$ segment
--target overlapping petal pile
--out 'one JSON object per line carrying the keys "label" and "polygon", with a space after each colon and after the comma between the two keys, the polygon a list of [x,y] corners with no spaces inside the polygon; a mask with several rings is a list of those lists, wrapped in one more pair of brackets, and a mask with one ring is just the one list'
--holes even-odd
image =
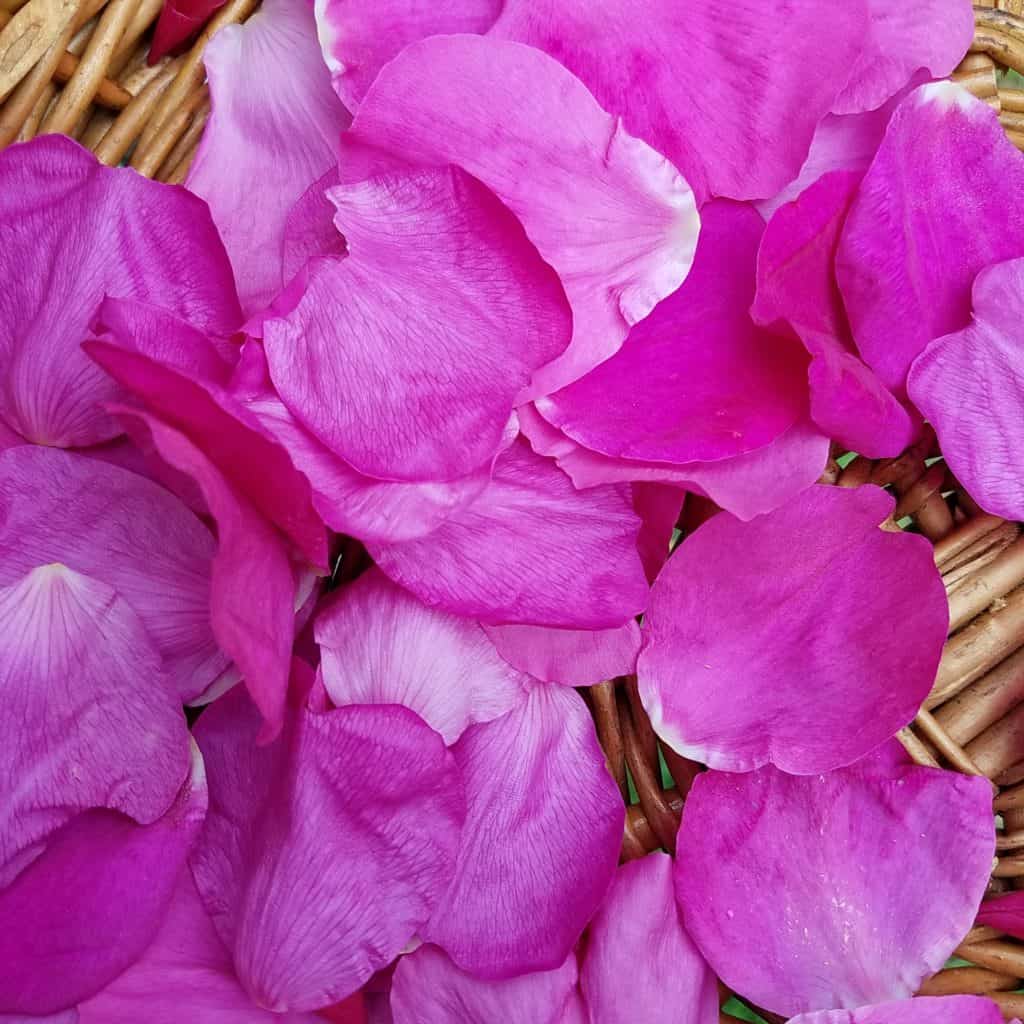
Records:
{"label": "overlapping petal pile", "polygon": [[[987,105],[942,79],[967,51],[974,21],[967,0],[849,0],[824,14],[820,0],[504,0],[268,0],[246,24],[221,29],[205,53],[214,112],[184,189],[102,166],[72,140],[47,136],[0,153],[0,775],[0,1021],[80,1023],[716,1024],[720,981],[756,1005],[800,1024],[996,1024],[998,1007],[974,996],[908,1000],[972,927],[991,870],[995,827],[988,781],[913,765],[893,738],[929,696],[950,619],[929,543],[896,527],[887,492],[818,485],[833,442],[872,458],[897,456],[931,423],[950,468],[984,511],[1024,519],[1024,215],[1024,163]],[[587,708],[587,686],[632,674],[657,735],[701,770],[687,797],[675,850],[619,865],[625,810]],[[155,51],[180,46],[217,5],[173,1],[163,11]],[[1009,896],[979,917],[1021,931],[1021,906]],[[696,497],[707,522],[679,539],[680,509]]]}

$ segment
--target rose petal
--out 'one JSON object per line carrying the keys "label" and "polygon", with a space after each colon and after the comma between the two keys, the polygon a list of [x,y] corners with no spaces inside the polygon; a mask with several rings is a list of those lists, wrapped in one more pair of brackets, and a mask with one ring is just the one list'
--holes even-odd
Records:
{"label": "rose petal", "polygon": [[1024,187],[1024,158],[1007,139],[994,111],[953,83],[936,83],[918,88],[900,104],[850,211],[837,253],[836,270],[858,349],[883,382],[899,398],[905,393],[906,374],[913,360],[933,338],[965,327],[969,319],[971,284],[983,267],[1024,254],[1024,219],[1005,217]]}
{"label": "rose petal", "polygon": [[39,1015],[60,1011],[97,992],[139,957],[153,938],[170,903],[177,878],[204,819],[207,797],[202,761],[194,744],[191,771],[168,812],[152,824],[142,825],[111,810],[84,811],[50,837],[45,851],[0,892],[0,1011]]}
{"label": "rose petal", "polygon": [[697,777],[685,805],[678,840],[676,887],[688,931],[725,984],[767,1009],[784,1014],[861,1005],[910,996],[925,978],[940,969],[969,928],[990,873],[995,844],[989,780],[914,766],[898,768],[870,759],[820,776],[789,776],[770,766],[749,774],[706,773]]}
{"label": "rose petal", "polygon": [[754,299],[757,252],[765,223],[750,206],[720,202],[703,207],[703,226],[693,270],[684,284],[631,330],[623,347],[607,361],[570,386],[536,403],[543,416],[590,450],[632,460],[681,464],[697,461],[714,461],[760,448],[777,438],[798,419],[806,403],[806,358],[798,344],[756,328],[747,311]]}
{"label": "rose petal", "polygon": [[500,658],[482,628],[476,623],[426,606],[374,568],[328,600],[316,617],[315,638],[320,647],[322,680],[335,706],[358,704],[400,704],[414,711],[451,746],[468,726],[500,717],[523,698],[528,679]]}
{"label": "rose petal", "polygon": [[0,585],[9,585],[37,566],[58,562],[83,575],[107,584],[132,607],[163,659],[169,685],[185,701],[199,693],[227,665],[227,658],[218,650],[209,623],[210,575],[215,539],[190,510],[160,486],[130,471],[79,455],[33,446],[23,446],[0,452]]}
{"label": "rose petal", "polygon": [[641,1020],[648,1024],[718,1024],[718,1001],[717,980],[685,930],[673,896],[672,859],[666,854],[657,852],[619,867],[605,902],[590,925],[580,984],[594,1024],[629,1024]]}
{"label": "rose petal", "polygon": [[31,442],[60,447],[92,445],[113,438],[121,431],[99,406],[120,392],[78,349],[105,294],[136,298],[171,311],[199,329],[225,335],[237,327],[241,319],[227,258],[204,204],[181,189],[150,181],[130,169],[104,167],[87,151],[68,138],[53,135],[8,148],[0,157],[0,274],[8,284],[0,299],[0,418]]}
{"label": "rose petal", "polygon": [[462,823],[464,801],[455,767],[440,738],[407,709],[396,707],[350,707],[324,713],[293,711],[284,734],[268,746],[253,745],[260,722],[251,707],[234,692],[205,710],[194,731],[209,765],[211,813],[191,863],[197,884],[219,935],[231,950],[240,981],[257,1004],[273,1011],[310,1010],[345,999],[400,952],[430,915],[451,876]]}
{"label": "rose petal", "polygon": [[914,362],[907,385],[913,401],[935,429],[945,459],[961,484],[984,510],[1012,519],[1024,518],[1024,486],[1019,473],[1019,451],[1024,439],[1024,363],[1024,332],[1021,327],[1022,304],[1021,289],[1024,284],[1024,259],[1016,259],[984,269],[976,278],[973,289],[973,321],[963,330],[935,339]]}
{"label": "rose petal", "polygon": [[437,947],[425,944],[412,954],[401,958],[395,971],[391,997],[391,1008],[395,1024],[493,1024],[497,1021],[528,1021],[532,1024],[562,1024],[564,1006],[574,994],[577,976],[576,958],[572,953],[563,964],[553,970],[526,974],[504,980],[485,980],[463,972]]}
{"label": "rose petal", "polygon": [[[566,353],[534,376],[534,391],[540,395],[574,380],[619,349],[628,329],[681,284],[692,262],[698,227],[694,196],[675,168],[602,109],[581,82],[549,56],[521,44],[469,35],[438,36],[410,45],[381,71],[364,99],[343,148],[342,171],[348,148],[358,144],[396,152],[409,161],[438,165],[457,164],[488,186],[516,215],[545,260],[558,272],[573,310],[574,338]],[[495,124],[501,125],[501,145],[494,145]]]}
{"label": "rose petal", "polygon": [[460,968],[485,979],[505,979],[531,971],[550,971],[563,964],[607,890],[618,859],[624,810],[619,792],[607,769],[587,708],[576,694],[564,688],[536,685],[519,705],[499,720],[469,728],[452,750],[466,785],[467,805],[466,827],[453,882],[420,934],[424,940],[441,946]]}
{"label": "rose petal", "polygon": [[680,488],[668,485],[639,481],[631,485],[634,509],[640,517],[642,525],[638,542],[638,548],[648,581],[653,582],[668,557],[676,526],[681,516],[686,492]]}
{"label": "rose petal", "polygon": [[215,12],[223,6],[226,0],[165,0],[153,36],[148,59],[150,65],[157,63],[165,56],[183,46],[192,36],[196,34]]}
{"label": "rose petal", "polygon": [[306,189],[337,161],[340,135],[351,119],[331,87],[330,76],[320,56],[313,13],[306,0],[267,0],[244,24],[223,26],[203,51],[213,110],[187,178],[187,187],[207,201],[232,262],[244,311],[250,314],[265,306],[283,286],[281,252],[287,215]]}
{"label": "rose petal", "polygon": [[997,1005],[989,999],[971,995],[953,995],[944,997],[923,997],[859,1008],[853,1011],[839,1010],[801,1014],[791,1019],[790,1024],[1002,1024],[1005,1018]]}
{"label": "rose petal", "polygon": [[475,502],[455,512],[428,537],[397,544],[367,544],[380,569],[427,604],[489,623],[516,622],[564,627],[597,629],[619,626],[646,604],[647,586],[636,546],[639,524],[625,487],[600,487],[581,494],[553,462],[534,454],[521,440],[496,459],[492,481]]}
{"label": "rose petal", "polygon": [[992,927],[1018,938],[1024,938],[1024,893],[1012,892],[1003,894],[982,903],[976,919],[979,925]]}

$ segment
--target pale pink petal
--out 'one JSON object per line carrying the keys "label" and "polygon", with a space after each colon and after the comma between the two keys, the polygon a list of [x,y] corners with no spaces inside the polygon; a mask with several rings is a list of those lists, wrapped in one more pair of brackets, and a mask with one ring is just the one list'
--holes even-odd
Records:
{"label": "pale pink petal", "polygon": [[455,512],[427,538],[392,544],[369,543],[368,548],[382,570],[429,605],[490,623],[515,622],[571,628],[599,629],[618,626],[645,607],[647,584],[636,546],[639,520],[633,511],[627,487],[604,486],[579,493],[554,462],[534,454],[522,439],[496,459],[493,479],[475,502]]}
{"label": "pale pink petal", "polygon": [[439,736],[407,709],[398,707],[350,707],[322,713],[294,710],[283,733],[272,745],[256,746],[259,717],[236,691],[205,710],[194,731],[209,766],[211,812],[191,863],[197,885],[219,935],[226,942],[243,986],[257,1005],[276,1011],[309,1010],[335,1003],[354,992],[405,947],[434,909],[452,874],[463,816],[463,796],[455,764]]}
{"label": "pale pink petal", "polygon": [[576,957],[572,952],[562,965],[552,970],[524,974],[504,980],[485,980],[462,971],[437,946],[425,945],[412,954],[401,958],[395,972],[391,994],[391,1007],[394,1024],[493,1024],[500,1021],[536,1024],[562,1024],[565,1005],[574,994],[577,977]]}
{"label": "pale pink petal", "polygon": [[1019,938],[1024,937],[1024,892],[1011,892],[983,902],[977,916],[977,924],[997,928],[1001,931]]}
{"label": "pale pink petal", "polygon": [[865,762],[818,776],[789,776],[770,766],[743,775],[712,771],[698,776],[686,801],[678,841],[676,889],[688,931],[725,984],[769,1010],[788,1015],[817,1009],[848,1008],[910,996],[924,979],[941,968],[970,927],[990,875],[995,842],[989,780],[915,766],[898,767],[869,757]]}
{"label": "pale pink petal", "polygon": [[840,233],[862,177],[858,172],[842,171],[826,174],[792,202],[778,209],[765,230],[757,258],[757,294],[750,314],[756,322],[799,337],[813,360],[809,368],[811,415],[824,434],[869,458],[896,457],[908,447],[914,437],[914,424],[909,415],[866,365],[856,356],[834,272],[834,261]]}
{"label": "pale pink petal", "polygon": [[78,1024],[79,1018],[78,1008],[72,1008],[52,1014],[40,1015],[10,1014],[0,1013],[0,1024]]}
{"label": "pale pink petal", "polygon": [[631,619],[619,627],[601,630],[576,630],[527,625],[489,625],[482,627],[497,651],[508,664],[540,680],[574,686],[588,686],[608,679],[633,673],[640,647],[640,631],[636,621]]}
{"label": "pale pink petal", "polygon": [[55,1013],[91,996],[136,960],[153,939],[170,903],[177,878],[205,817],[207,794],[202,761],[193,744],[192,769],[170,807],[154,824],[142,825],[112,810],[84,811],[49,838],[45,851],[0,892],[0,1010],[29,1014]]}
{"label": "pale pink petal", "polygon": [[991,999],[970,995],[953,995],[942,997],[923,997],[862,1007],[853,1011],[837,1010],[801,1014],[791,1019],[789,1024],[1003,1024],[1005,1019],[999,1007]]}
{"label": "pale pink petal", "polygon": [[340,135],[351,119],[332,89],[328,71],[321,58],[312,9],[306,0],[267,0],[244,24],[224,26],[203,51],[213,110],[187,179],[188,188],[207,201],[231,259],[243,307],[247,315],[265,306],[285,284],[282,275],[282,247],[285,223],[290,209],[312,183],[337,161]]}
{"label": "pale pink petal", "polygon": [[716,978],[685,930],[673,893],[672,860],[667,854],[657,852],[619,867],[606,900],[590,925],[581,974],[581,985],[593,1024],[680,1024],[718,1024],[718,994]]}
{"label": "pale pink petal", "polygon": [[848,215],[837,254],[837,274],[858,350],[884,384],[900,398],[905,392],[906,375],[913,360],[936,337],[966,327],[970,316],[971,286],[981,268],[1024,254],[1024,218],[1005,217],[1024,189],[1024,156],[1009,142],[993,110],[959,86],[949,82],[926,85],[912,92],[899,106]]}
{"label": "pale pink petal", "polygon": [[400,704],[413,710],[451,746],[469,725],[500,717],[524,697],[524,688],[530,681],[499,656],[482,627],[473,621],[428,607],[373,568],[325,602],[316,618],[315,638],[321,652],[321,672],[328,695],[336,706],[359,704]]}
{"label": "pale pink petal", "polygon": [[[490,188],[515,214],[542,255],[559,274],[573,310],[574,337],[566,354],[534,376],[534,392],[539,395],[572,381],[618,350],[629,328],[681,284],[692,262],[698,227],[694,196],[669,161],[626,131],[618,120],[601,108],[584,85],[556,61],[532,47],[491,38],[457,35],[435,37],[410,45],[381,71],[364,99],[344,146],[367,144],[398,153],[412,162],[459,165]],[[495,125],[501,125],[500,145],[494,144]]]}
{"label": "pale pink petal", "polygon": [[79,1006],[79,1024],[180,1024],[185,1020],[201,1024],[314,1024],[320,1019],[308,1014],[276,1014],[256,1006],[245,993],[235,975],[229,953],[217,935],[199,897],[190,871],[186,866],[180,874],[168,912],[152,944],[133,965],[98,994]]}
{"label": "pale pink petal", "polygon": [[868,42],[854,62],[848,80],[831,109],[840,114],[876,109],[921,71],[925,71],[933,78],[943,78],[952,73],[970,47],[974,34],[974,17],[970,0],[917,0],[896,4],[881,0],[869,0]]}
{"label": "pale pink petal", "polygon": [[132,434],[144,436],[163,460],[174,469],[192,478],[200,488],[217,527],[217,550],[212,563],[209,597],[209,621],[219,644],[239,669],[251,696],[266,722],[260,739],[269,740],[281,729],[293,639],[296,584],[284,541],[243,495],[235,491],[216,466],[184,435],[148,413],[122,406],[111,407]]}
{"label": "pale pink petal", "polygon": [[0,584],[9,585],[37,566],[58,563],[108,585],[132,607],[163,659],[169,685],[185,701],[195,696],[226,667],[228,658],[218,650],[209,622],[210,576],[216,540],[190,510],[165,489],[133,472],[84,456],[28,445],[0,452]]}
{"label": "pale pink petal", "polygon": [[452,749],[466,785],[467,817],[454,880],[420,934],[424,940],[441,946],[461,969],[483,978],[505,979],[531,971],[553,970],[563,964],[604,896],[617,864],[624,810],[619,792],[607,769],[588,711],[579,696],[566,688],[535,685],[526,700],[500,719],[470,728]]}
{"label": "pale pink petal", "polygon": [[749,206],[718,201],[702,208],[702,231],[693,268],[685,283],[632,329],[623,346],[614,356],[568,387],[536,402],[539,412],[577,442],[596,452],[632,460],[675,463],[719,460],[760,448],[777,438],[798,419],[806,403],[806,355],[797,343],[758,328],[747,313],[754,298],[758,247],[765,226],[760,216]]}
{"label": "pale pink petal", "polygon": [[329,191],[348,248],[346,257],[325,257],[310,266],[304,294],[292,313],[263,323],[263,338],[274,387],[292,413],[323,443],[361,473],[391,480],[448,480],[463,476],[489,460],[498,449],[517,394],[528,384],[533,371],[563,351],[571,333],[571,315],[557,276],[542,260],[513,216],[486,188],[458,168],[404,168]]}
{"label": "pale pink petal", "polygon": [[68,138],[52,135],[6,149],[0,157],[0,274],[7,283],[0,300],[0,419],[33,443],[62,447],[91,445],[116,437],[120,430],[99,405],[121,393],[79,349],[105,294],[136,298],[170,310],[200,329],[229,334],[242,321],[227,259],[205,205],[183,190],[145,179],[130,169],[102,167],[90,153]]}
{"label": "pale pink petal", "polygon": [[644,647],[638,663],[639,692],[657,733],[682,755],[725,771],[747,771],[768,763],[797,774],[823,772],[852,762],[878,746],[913,718],[932,685],[947,632],[948,614],[945,592],[926,539],[877,528],[893,509],[894,499],[873,485],[851,490],[817,485],[776,511],[745,524],[728,514],[717,514],[682,543],[655,582],[644,624]]}
{"label": "pale pink petal", "polygon": [[935,339],[914,362],[908,382],[908,391],[919,410],[934,427],[946,462],[971,496],[986,511],[1012,519],[1024,519],[1024,481],[1020,473],[1020,453],[1024,438],[1024,295],[1024,259],[1016,259],[987,268],[978,275],[973,286],[973,320],[963,330]]}

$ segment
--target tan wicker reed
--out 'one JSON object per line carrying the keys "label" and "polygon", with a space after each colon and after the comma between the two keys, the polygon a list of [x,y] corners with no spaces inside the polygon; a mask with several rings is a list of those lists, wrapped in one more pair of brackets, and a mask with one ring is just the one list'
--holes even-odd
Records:
{"label": "tan wicker reed", "polygon": [[[950,599],[951,631],[931,699],[901,738],[917,762],[989,777],[1000,830],[990,892],[1024,888],[1024,537],[1020,526],[981,513],[948,472],[930,435],[897,460],[832,462],[826,480],[841,487],[870,482],[889,487],[899,499],[894,518],[931,538]],[[228,0],[188,52],[150,67],[146,62],[149,39],[163,0],[0,0],[0,147],[53,131],[72,135],[110,166],[126,161],[144,175],[177,184],[185,179],[210,109],[201,56],[206,42],[219,27],[247,19],[260,0]],[[662,846],[672,852],[683,798],[698,768],[658,742],[638,699],[634,680],[623,679],[593,687],[588,696],[609,765],[629,804],[627,770],[639,800],[629,807],[622,856],[630,860]],[[977,5],[974,48],[953,77],[996,109],[1011,141],[1024,150],[1024,91],[1005,86],[999,73],[1008,67],[1024,75],[1024,0],[982,0]],[[1008,1018],[1024,1014],[1024,944],[988,928],[974,928],[956,953],[971,965],[946,969],[923,985],[922,994],[984,993],[997,1001]],[[659,749],[677,785],[662,779]],[[698,502],[687,515],[701,515]]]}

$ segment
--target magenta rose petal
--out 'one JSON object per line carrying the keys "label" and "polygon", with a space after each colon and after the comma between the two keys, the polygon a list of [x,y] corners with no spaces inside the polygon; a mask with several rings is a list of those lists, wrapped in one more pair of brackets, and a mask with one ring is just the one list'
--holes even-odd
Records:
{"label": "magenta rose petal", "polygon": [[993,927],[1018,938],[1024,938],[1024,892],[1009,892],[982,903],[976,919],[978,924]]}
{"label": "magenta rose petal", "polygon": [[638,540],[638,548],[649,583],[653,581],[669,556],[670,548],[676,526],[682,512],[686,492],[679,487],[663,484],[639,481],[631,484],[634,508],[641,519],[641,528]]}
{"label": "magenta rose petal", "polygon": [[915,766],[896,766],[887,751],[849,767],[814,776],[790,776],[770,766],[743,775],[712,771],[697,777],[685,806],[678,839],[676,890],[690,934],[723,982],[764,1008],[788,1015],[814,1010],[849,1008],[906,997],[942,966],[969,929],[990,875],[995,842],[989,780]]}
{"label": "magenta rose petal", "polygon": [[563,1024],[566,1005],[575,994],[577,971],[575,954],[571,954],[561,966],[551,970],[529,973],[503,980],[489,980],[476,977],[461,970],[437,946],[423,945],[413,953],[400,959],[394,975],[390,1003],[394,1024],[492,1024],[499,1021],[529,1022],[533,1024]]}
{"label": "magenta rose petal", "polygon": [[687,933],[673,896],[672,859],[666,854],[657,852],[619,867],[607,898],[590,926],[581,975],[581,987],[594,1024],[629,1024],[641,1020],[648,1024],[718,1024],[718,981]]}
{"label": "magenta rose petal", "polygon": [[457,168],[404,168],[328,192],[349,249],[345,258],[325,257],[310,266],[305,291],[292,313],[263,323],[264,345],[274,386],[287,408],[323,443],[361,473],[392,481],[452,480],[486,463],[499,449],[517,394],[528,384],[533,370],[557,356],[567,345],[571,329],[570,312],[557,276],[541,259],[511,213],[485,187]]}
{"label": "magenta rose petal", "polygon": [[442,947],[460,968],[480,977],[498,980],[528,972],[553,970],[563,964],[604,896],[614,872],[621,842],[624,810],[619,792],[607,769],[588,711],[579,696],[565,688],[535,684],[527,699],[499,720],[469,728],[452,750],[466,785],[467,817],[454,880],[420,934],[424,940]]}
{"label": "magenta rose petal", "polygon": [[229,659],[218,649],[209,621],[210,574],[217,543],[210,532],[189,509],[165,489],[135,473],[80,455],[25,444],[0,454],[0,584],[8,586],[38,566],[59,562],[76,572],[108,585],[131,606],[162,658],[169,686],[185,701],[194,698],[226,667]]}
{"label": "magenta rose petal", "polygon": [[373,568],[325,602],[316,618],[315,637],[321,653],[321,672],[325,688],[334,705],[373,704],[401,704],[415,712],[451,746],[470,725],[498,718],[524,698],[529,679],[500,657],[482,627],[473,621],[428,607]]}
{"label": "magenta rose petal", "polygon": [[211,811],[191,863],[197,886],[219,934],[228,946],[243,986],[257,1005],[280,1012],[317,1009],[347,997],[396,957],[432,913],[452,875],[464,812],[462,789],[456,765],[440,737],[408,709],[397,707],[349,707],[323,713],[294,710],[282,735],[272,744],[257,747],[258,715],[237,693],[228,694],[205,711],[194,731],[208,765]]}
{"label": "magenta rose petal", "polygon": [[282,248],[286,218],[305,190],[337,161],[341,135],[351,118],[331,87],[330,75],[321,58],[312,8],[305,0],[268,0],[245,24],[224,26],[203,51],[213,110],[188,176],[187,187],[207,201],[230,257],[244,311],[249,315],[267,305],[282,288]]}
{"label": "magenta rose petal", "polygon": [[198,32],[213,14],[225,4],[226,0],[165,0],[154,32],[149,54],[148,62],[152,65],[179,48]]}
{"label": "magenta rose petal", "polygon": [[[145,826],[113,810],[86,810],[49,837],[45,850],[0,892],[0,1011],[42,1015],[63,1010],[94,994],[136,960],[153,939],[171,901],[175,883],[205,817],[207,796],[202,760],[193,743],[191,769],[163,816]],[[187,740],[183,749],[188,760]]]}
{"label": "magenta rose petal", "polygon": [[878,746],[913,718],[932,685],[948,630],[946,594],[926,539],[877,528],[894,507],[892,497],[870,485],[853,490],[815,486],[778,510],[745,524],[725,513],[713,517],[680,545],[654,584],[643,628],[645,643],[638,662],[639,692],[656,732],[680,754],[725,771],[747,771],[769,763],[794,774],[812,774],[849,764]]}
{"label": "magenta rose petal", "polygon": [[946,82],[922,86],[904,99],[890,121],[886,134],[851,208],[837,251],[836,270],[858,351],[896,397],[903,397],[909,366],[933,338],[964,328],[970,319],[971,286],[978,272],[988,265],[1024,254],[1024,218],[1006,218],[1024,188],[1024,157],[1007,138],[994,111],[960,86]]}
{"label": "magenta rose petal", "polygon": [[107,169],[71,139],[54,135],[9,148],[0,155],[0,272],[7,283],[0,300],[0,418],[30,442],[59,447],[87,446],[109,440],[121,431],[99,404],[122,393],[79,349],[105,294],[133,297],[167,309],[202,330],[226,335],[242,321],[226,256],[204,203],[180,189],[149,181],[130,169]]}
{"label": "magenta rose petal", "polygon": [[914,0],[899,4],[888,3],[884,0],[869,0],[868,42],[854,62],[847,81],[831,109],[840,114],[874,110],[895,94],[919,72],[926,71],[933,79],[945,78],[953,72],[970,47],[974,34],[974,16],[970,0]]}
{"label": "magenta rose petal", "polygon": [[973,285],[973,319],[963,330],[935,339],[913,363],[907,388],[916,406],[935,428],[945,460],[968,493],[988,512],[1015,520],[1024,518],[1024,483],[1019,472],[1019,453],[1024,440],[1024,330],[1022,326],[1024,274],[1024,259],[1016,259],[984,269]]}
{"label": "magenta rose petal", "polygon": [[521,439],[495,460],[493,480],[474,502],[455,512],[426,538],[391,544],[369,543],[368,548],[382,570],[429,605],[490,623],[513,622],[569,628],[601,629],[619,626],[646,606],[648,587],[636,546],[639,524],[626,487],[606,486],[577,493],[568,477],[551,461],[535,454]]}
{"label": "magenta rose petal", "polygon": [[[699,225],[693,194],[673,166],[661,155],[625,131],[620,122],[600,107],[586,87],[558,62],[530,46],[472,35],[436,36],[409,46],[381,71],[363,101],[343,148],[342,170],[348,148],[360,144],[395,152],[409,161],[435,165],[456,164],[487,185],[518,218],[542,256],[560,275],[573,312],[573,341],[563,356],[534,376],[533,391],[541,395],[579,377],[619,348],[628,330],[683,281],[692,263]],[[501,124],[502,145],[493,145],[494,124]]]}
{"label": "magenta rose petal", "polygon": [[953,995],[942,997],[922,997],[862,1007],[852,1011],[836,1010],[805,1013],[792,1018],[788,1024],[1003,1024],[1005,1019],[999,1007],[991,999],[970,995]]}
{"label": "magenta rose petal", "polygon": [[615,457],[678,464],[716,461],[760,448],[777,438],[799,418],[806,403],[806,356],[798,344],[758,328],[747,313],[754,299],[757,253],[765,223],[752,207],[717,201],[702,209],[702,231],[692,272],[682,286],[632,329],[620,351],[580,380],[536,403],[539,411],[574,440],[592,450]]}

